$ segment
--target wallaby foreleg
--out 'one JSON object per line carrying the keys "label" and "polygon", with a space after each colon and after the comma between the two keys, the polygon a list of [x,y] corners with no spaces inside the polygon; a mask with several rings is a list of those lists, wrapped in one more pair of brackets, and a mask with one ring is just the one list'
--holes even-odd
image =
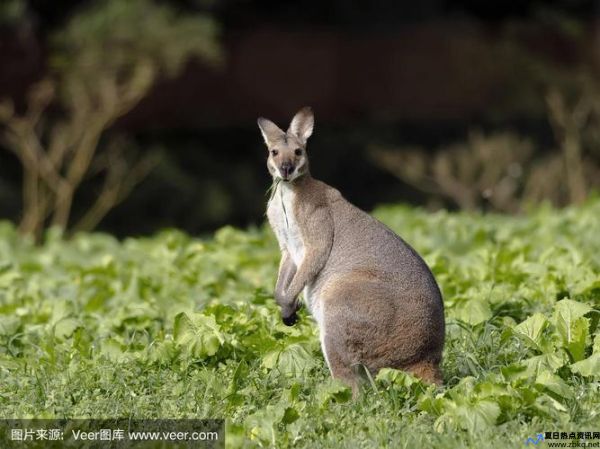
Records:
{"label": "wallaby foreleg", "polygon": [[333,223],[331,217],[325,208],[319,208],[314,210],[309,219],[304,223],[300,224],[303,235],[310,236],[312,240],[304,242],[305,248],[305,254],[294,275],[289,286],[285,291],[285,295],[288,301],[294,301],[308,283],[312,281],[321,271],[328,259],[333,242]]}
{"label": "wallaby foreleg", "polygon": [[285,294],[297,270],[296,266],[288,252],[284,250],[283,252],[274,294],[275,299],[281,308],[282,319],[285,325],[292,325],[297,321],[296,311],[298,310],[299,304],[297,298],[290,298]]}

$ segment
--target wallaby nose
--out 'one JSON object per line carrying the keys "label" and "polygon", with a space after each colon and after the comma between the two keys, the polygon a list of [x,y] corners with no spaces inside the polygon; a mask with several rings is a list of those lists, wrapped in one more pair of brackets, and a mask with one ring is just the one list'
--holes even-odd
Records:
{"label": "wallaby nose", "polygon": [[295,167],[292,162],[288,161],[284,161],[280,166],[280,171],[283,178],[286,179],[292,174],[295,168]]}

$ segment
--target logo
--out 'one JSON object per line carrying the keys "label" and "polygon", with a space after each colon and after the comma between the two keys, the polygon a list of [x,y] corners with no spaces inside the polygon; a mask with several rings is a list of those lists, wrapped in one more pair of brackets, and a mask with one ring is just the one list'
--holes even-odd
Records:
{"label": "logo", "polygon": [[525,444],[528,445],[531,443],[535,444],[533,445],[537,445],[542,441],[544,441],[544,435],[543,433],[539,433],[538,435],[537,433],[537,438],[535,439],[531,437],[530,437],[526,440]]}

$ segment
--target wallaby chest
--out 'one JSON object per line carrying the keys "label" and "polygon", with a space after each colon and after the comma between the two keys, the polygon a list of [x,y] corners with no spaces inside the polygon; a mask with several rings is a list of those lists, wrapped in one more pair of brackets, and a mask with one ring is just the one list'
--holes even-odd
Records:
{"label": "wallaby chest", "polygon": [[291,187],[284,183],[280,183],[277,187],[273,195],[268,204],[267,214],[269,222],[275,233],[281,249],[286,249],[296,265],[299,266],[303,259],[304,255],[304,244],[302,235],[296,215],[296,207],[297,196]]}

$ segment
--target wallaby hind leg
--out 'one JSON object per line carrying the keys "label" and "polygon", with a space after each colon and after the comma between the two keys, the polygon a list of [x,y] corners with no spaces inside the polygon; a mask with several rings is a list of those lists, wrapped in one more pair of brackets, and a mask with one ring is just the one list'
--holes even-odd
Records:
{"label": "wallaby hind leg", "polygon": [[415,363],[403,369],[424,381],[424,382],[441,386],[443,383],[443,378],[441,370],[438,363],[435,363],[431,361],[426,360]]}
{"label": "wallaby hind leg", "polygon": [[373,377],[383,367],[403,369],[430,383],[442,385],[442,375],[439,366],[441,347],[431,329],[436,322],[423,307],[419,299],[398,297],[398,293],[384,285],[361,279],[359,283],[356,279],[345,280],[329,287],[321,298],[323,306],[323,313],[321,326],[323,349],[334,377],[341,378],[351,384],[356,395],[360,387],[360,378],[353,373],[352,366],[359,364],[364,365]]}
{"label": "wallaby hind leg", "polygon": [[341,314],[336,314],[335,311],[330,310],[324,313],[324,321],[321,330],[322,333],[321,338],[322,350],[333,378],[338,379],[342,381],[351,387],[353,400],[357,399],[363,388],[371,382],[374,372],[367,367],[361,360],[360,354],[353,348],[349,344],[348,337],[345,331],[348,323]]}
{"label": "wallaby hind leg", "polygon": [[359,381],[349,362],[340,351],[336,350],[336,342],[331,337],[326,335],[322,340],[322,350],[327,361],[331,374],[334,379],[339,379],[351,387],[353,398],[356,399],[359,393],[360,387]]}

